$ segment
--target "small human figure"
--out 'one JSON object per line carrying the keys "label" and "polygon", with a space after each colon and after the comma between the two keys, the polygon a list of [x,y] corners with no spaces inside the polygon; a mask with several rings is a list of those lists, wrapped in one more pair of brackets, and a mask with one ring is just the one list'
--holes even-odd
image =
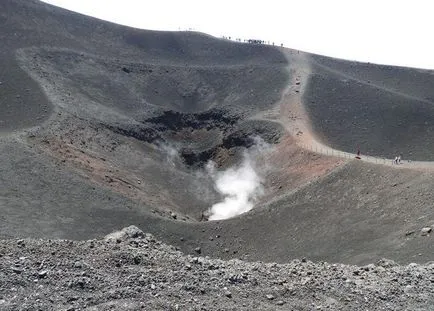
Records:
{"label": "small human figure", "polygon": [[397,158],[397,164],[401,164],[401,157],[400,154]]}
{"label": "small human figure", "polygon": [[360,149],[358,146],[357,152],[356,159],[361,159],[360,155],[361,155]]}
{"label": "small human figure", "polygon": [[394,164],[398,164],[398,157],[396,156],[395,155]]}

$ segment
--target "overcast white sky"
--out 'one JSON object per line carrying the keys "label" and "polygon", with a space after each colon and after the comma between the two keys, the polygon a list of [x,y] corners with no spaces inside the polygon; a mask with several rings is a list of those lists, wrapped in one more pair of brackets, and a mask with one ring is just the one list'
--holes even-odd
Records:
{"label": "overcast white sky", "polygon": [[271,0],[264,1],[224,0],[214,1],[196,0],[43,0],[48,3],[117,23],[139,28],[159,30],[184,30],[190,28],[220,37],[225,36],[261,39],[297,49],[340,58],[378,63],[434,69],[434,39],[432,33],[434,29],[434,1],[426,0],[289,0],[285,1]]}

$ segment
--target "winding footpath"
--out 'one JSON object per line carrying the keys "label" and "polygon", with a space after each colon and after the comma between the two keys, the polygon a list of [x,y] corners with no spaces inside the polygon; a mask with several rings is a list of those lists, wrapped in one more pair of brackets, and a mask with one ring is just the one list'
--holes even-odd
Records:
{"label": "winding footpath", "polygon": [[[330,156],[334,156],[350,160],[355,159],[356,154],[338,150],[324,144],[315,136],[311,126],[311,122],[305,109],[302,98],[311,71],[309,61],[306,54],[293,50],[284,49],[284,52],[289,61],[288,69],[290,76],[289,84],[283,93],[280,101],[271,109],[260,113],[252,117],[252,119],[263,120],[280,123],[291,136],[295,138],[297,145],[302,148],[316,153]],[[398,169],[407,168],[422,170],[434,170],[434,161],[411,161],[403,160],[400,165],[394,164],[393,159],[389,159],[364,155],[360,155],[360,161],[368,162],[373,164],[384,165]],[[348,79],[352,79],[350,76],[344,76]],[[339,72],[332,70],[336,74],[340,74]]]}

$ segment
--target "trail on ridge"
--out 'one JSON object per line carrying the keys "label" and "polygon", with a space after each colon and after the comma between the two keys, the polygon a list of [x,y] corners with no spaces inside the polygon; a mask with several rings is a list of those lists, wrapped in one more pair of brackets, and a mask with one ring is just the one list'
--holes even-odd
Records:
{"label": "trail on ridge", "polygon": [[[305,53],[292,50],[285,50],[284,52],[289,61],[287,69],[291,77],[287,87],[283,93],[280,101],[271,109],[253,116],[252,119],[265,120],[281,124],[290,135],[295,139],[298,146],[316,153],[330,156],[334,156],[347,159],[355,159],[356,151],[352,153],[341,151],[328,146],[319,140],[312,129],[311,123],[303,101],[303,94],[308,83],[311,72],[310,61]],[[399,165],[393,165],[393,159],[383,158],[365,155],[362,150],[360,161],[368,162],[374,164],[386,165],[397,169],[406,168],[425,170],[434,170],[434,162],[430,161],[404,161]],[[322,65],[320,65],[336,74],[340,75],[348,79],[355,79],[347,75]],[[399,94],[406,97],[411,97],[405,94]],[[355,147],[358,142],[354,142]]]}

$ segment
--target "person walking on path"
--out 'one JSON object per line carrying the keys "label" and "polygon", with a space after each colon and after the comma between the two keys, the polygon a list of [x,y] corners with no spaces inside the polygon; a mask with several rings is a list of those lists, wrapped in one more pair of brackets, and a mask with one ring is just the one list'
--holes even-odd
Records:
{"label": "person walking on path", "polygon": [[360,154],[361,156],[360,148],[358,145],[357,152],[356,159],[361,159]]}

